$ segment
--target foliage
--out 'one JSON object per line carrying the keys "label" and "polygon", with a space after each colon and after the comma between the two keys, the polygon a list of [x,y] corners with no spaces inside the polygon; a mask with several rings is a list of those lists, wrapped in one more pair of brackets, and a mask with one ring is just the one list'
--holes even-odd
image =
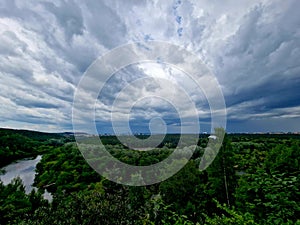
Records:
{"label": "foliage", "polygon": [[64,146],[56,148],[44,155],[41,161],[37,166],[36,170],[38,174],[36,177],[35,182],[36,186],[40,188],[44,188],[53,193],[57,191],[60,192],[63,190],[67,192],[82,190],[87,188],[95,182],[99,182],[101,178],[95,171],[91,169],[82,156],[74,144],[69,143]]}
{"label": "foliage", "polygon": [[[0,224],[156,224],[295,224],[299,224],[300,203],[300,169],[299,165],[300,155],[300,140],[299,135],[282,135],[234,134],[226,135],[219,152],[212,164],[204,171],[199,171],[199,163],[208,140],[208,135],[201,135],[191,160],[176,174],[170,178],[158,184],[140,187],[131,187],[110,182],[95,172],[86,162],[79,151],[75,143],[67,143],[73,138],[67,138],[60,134],[52,134],[48,136],[43,133],[14,132],[10,130],[0,130],[0,166],[22,157],[34,156],[42,153],[42,159],[36,168],[37,174],[34,185],[39,189],[27,195],[20,179],[16,179],[6,186],[0,182]],[[101,136],[102,141],[111,155],[128,164],[140,166],[150,165],[163,160],[173,152],[178,140],[179,135],[169,135],[164,139],[163,143],[154,150],[141,152],[129,149],[121,144],[115,136]],[[45,188],[53,195],[53,201],[49,203],[43,199],[41,194]],[[87,151],[86,156],[94,157],[93,151]],[[86,140],[93,142],[92,138]]]}
{"label": "foliage", "polygon": [[187,165],[183,168],[175,175],[169,179],[163,182],[159,186],[159,191],[165,203],[169,205],[169,209],[180,215],[187,215],[189,219],[195,222],[202,220],[202,213],[205,209],[209,198],[205,193],[205,184],[207,181],[207,174],[198,170],[196,161],[192,160],[187,163]]}
{"label": "foliage", "polygon": [[215,201],[217,208],[221,210],[221,211],[220,215],[219,215],[215,213],[213,214],[212,218],[206,215],[205,214],[206,219],[205,224],[210,225],[229,225],[233,224],[238,225],[253,225],[257,224],[254,221],[254,216],[248,213],[242,214],[238,213],[235,209],[236,208],[230,208],[225,204],[221,205],[218,201]]}
{"label": "foliage", "polygon": [[15,178],[11,183],[5,186],[0,181],[0,224],[18,224],[22,221],[30,219],[33,214],[34,214],[35,210],[41,207],[45,207],[48,205],[47,201],[43,199],[41,193],[39,193],[34,190],[28,195],[25,194],[25,188],[20,178]]}
{"label": "foliage", "polygon": [[72,140],[72,138],[63,136],[58,134],[49,134],[40,132],[21,130],[4,129],[0,129],[0,168],[18,159],[22,159],[28,157],[33,157],[48,151],[51,147],[62,146],[64,143]]}
{"label": "foliage", "polygon": [[[215,198],[222,203],[225,203],[229,205],[233,203],[234,199],[233,195],[235,190],[237,180],[234,168],[234,160],[232,147],[230,142],[226,136],[225,136],[221,147],[216,157],[212,163],[207,169],[208,177],[208,181],[206,191],[211,199]],[[214,204],[212,204],[211,207],[213,209]]]}
{"label": "foliage", "polygon": [[239,208],[244,212],[249,212],[255,215],[255,218],[262,223],[267,224],[285,224],[283,223],[291,224],[296,221],[300,212],[300,208],[299,204],[300,200],[300,179],[299,166],[298,162],[300,154],[299,149],[297,146],[298,142],[296,142],[290,147],[286,147],[282,145],[279,145],[272,149],[268,155],[263,165],[263,168],[258,168],[256,173],[244,175],[239,182],[239,187],[236,193],[237,202],[236,203]]}

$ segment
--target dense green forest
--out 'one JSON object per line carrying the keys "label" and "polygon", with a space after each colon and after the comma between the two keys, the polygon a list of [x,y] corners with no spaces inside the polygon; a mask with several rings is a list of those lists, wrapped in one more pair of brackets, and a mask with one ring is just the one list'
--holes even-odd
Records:
{"label": "dense green forest", "polygon": [[[39,189],[26,195],[24,186],[19,178],[14,179],[8,186],[0,182],[0,224],[179,224],[300,224],[300,135],[285,134],[279,135],[263,134],[234,134],[226,135],[218,155],[210,166],[204,171],[199,171],[199,164],[208,140],[208,135],[200,135],[197,147],[191,159],[179,172],[170,178],[158,184],[138,187],[117,184],[106,179],[94,171],[85,161],[72,137],[59,134],[6,130],[0,130],[0,167],[8,164],[14,160],[42,154],[42,159],[35,169],[37,173],[34,184]],[[110,154],[122,161],[132,165],[148,165],[156,163],[164,159],[172,153],[178,141],[178,135],[167,135],[163,142],[154,150],[142,152],[129,149],[121,144],[114,136],[100,137]],[[53,195],[53,200],[49,202],[41,197],[45,189]]]}
{"label": "dense green forest", "polygon": [[69,141],[74,141],[73,137],[68,135],[51,133],[46,133],[34,131],[6,129],[0,128],[0,168],[18,159],[23,159],[23,158],[35,156],[39,154],[43,154],[44,152],[48,152],[53,147],[60,146]]}

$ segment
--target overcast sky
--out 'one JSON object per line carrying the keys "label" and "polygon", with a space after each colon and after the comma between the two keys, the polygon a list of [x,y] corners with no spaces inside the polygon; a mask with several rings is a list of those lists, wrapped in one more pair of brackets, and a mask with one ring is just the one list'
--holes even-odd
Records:
{"label": "overcast sky", "polygon": [[[296,0],[281,1],[277,0],[239,0],[151,1],[71,0],[62,1],[20,0],[0,0],[0,127],[5,127],[53,132],[72,130],[72,104],[75,91],[81,78],[88,67],[94,60],[118,46],[139,41],[145,47],[149,41],[164,41],[181,46],[199,57],[216,77],[222,90],[226,104],[227,114],[227,131],[234,132],[300,131],[300,18],[299,13],[300,1]],[[100,94],[98,101],[101,107],[97,107],[96,117],[98,130],[102,133],[111,132],[111,105],[124,87],[139,78],[148,76],[174,80],[176,84],[189,89],[188,95],[195,101],[199,115],[201,131],[209,131],[210,114],[204,95],[190,88],[189,81],[182,72],[175,68],[158,63],[140,63],[123,69],[114,75]],[[117,122],[121,125],[126,106],[131,107],[130,122],[133,132],[148,132],[149,122],[154,120],[156,132],[166,124],[170,132],[176,132],[180,124],[179,115],[171,103],[158,98],[149,98],[131,104],[134,95],[149,95],[171,91],[181,92],[175,88],[160,86],[149,79],[145,82],[129,86],[122,96],[115,114]],[[183,95],[178,94],[177,105],[185,106]],[[82,131],[90,132],[82,126]],[[188,117],[188,108],[184,113]],[[158,119],[163,118],[164,122]]]}

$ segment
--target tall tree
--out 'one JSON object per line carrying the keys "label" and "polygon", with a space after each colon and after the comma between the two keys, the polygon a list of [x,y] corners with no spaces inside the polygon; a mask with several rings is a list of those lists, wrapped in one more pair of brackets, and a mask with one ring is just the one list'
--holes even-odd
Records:
{"label": "tall tree", "polygon": [[[215,198],[221,203],[226,203],[229,207],[234,201],[233,193],[234,193],[237,181],[234,168],[234,159],[233,155],[232,146],[226,134],[225,135],[222,144],[217,155],[214,160],[211,164],[207,169],[208,179],[207,192],[211,198]],[[217,138],[221,136],[222,138],[222,132],[226,132],[221,127],[215,130]]]}

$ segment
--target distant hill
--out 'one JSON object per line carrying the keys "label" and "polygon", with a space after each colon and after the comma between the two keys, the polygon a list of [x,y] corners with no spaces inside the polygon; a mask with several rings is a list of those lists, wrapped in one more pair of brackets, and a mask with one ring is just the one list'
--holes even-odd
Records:
{"label": "distant hill", "polygon": [[36,131],[24,130],[12,129],[4,128],[0,128],[0,136],[15,134],[18,134],[29,138],[33,140],[40,141],[45,141],[51,139],[59,139],[65,136],[64,133],[48,133]]}

